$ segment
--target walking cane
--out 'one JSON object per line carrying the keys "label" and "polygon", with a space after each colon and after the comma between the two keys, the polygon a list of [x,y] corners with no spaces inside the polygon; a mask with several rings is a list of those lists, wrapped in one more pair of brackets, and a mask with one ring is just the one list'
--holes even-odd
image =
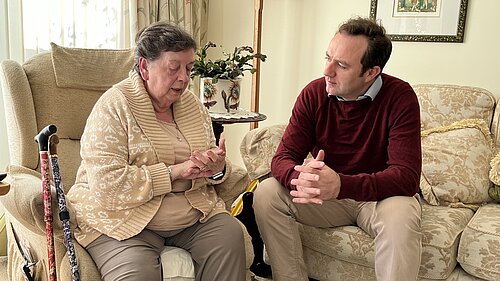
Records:
{"label": "walking cane", "polygon": [[52,173],[56,191],[59,210],[59,217],[62,223],[66,246],[70,265],[72,274],[72,281],[79,281],[80,277],[76,255],[74,248],[70,226],[69,220],[70,216],[67,207],[63,186],[61,179],[61,175],[59,167],[57,151],[57,145],[59,141],[57,134],[52,134],[49,139],[49,156],[52,169]]}
{"label": "walking cane", "polygon": [[52,222],[53,220],[51,202],[52,199],[50,186],[49,171],[48,146],[48,138],[57,131],[56,125],[48,125],[39,132],[35,139],[39,146],[40,161],[41,165],[42,182],[42,186],[44,205],[44,220],[46,224],[46,234],[47,242],[48,258],[49,280],[52,281],[57,281],[56,271],[55,256],[53,230]]}

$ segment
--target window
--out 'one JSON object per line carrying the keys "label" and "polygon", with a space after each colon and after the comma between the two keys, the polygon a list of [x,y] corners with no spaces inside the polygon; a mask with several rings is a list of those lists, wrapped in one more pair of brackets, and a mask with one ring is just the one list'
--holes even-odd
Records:
{"label": "window", "polygon": [[6,4],[0,7],[1,11],[0,16],[5,15],[5,20],[0,22],[0,32],[7,34],[0,37],[1,45],[8,48],[7,53],[2,52],[0,59],[10,58],[22,62],[36,54],[50,50],[50,42],[67,47],[90,48],[103,48],[110,49],[131,47],[130,39],[125,41],[122,34],[129,34],[130,26],[123,27],[127,21],[125,17],[128,17],[128,1],[120,0],[111,0],[107,1],[97,0],[7,0]]}

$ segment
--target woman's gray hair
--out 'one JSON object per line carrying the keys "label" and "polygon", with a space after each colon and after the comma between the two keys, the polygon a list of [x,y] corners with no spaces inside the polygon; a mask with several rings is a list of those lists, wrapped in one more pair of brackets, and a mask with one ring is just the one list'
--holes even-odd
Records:
{"label": "woman's gray hair", "polygon": [[139,58],[142,57],[148,60],[153,61],[157,59],[162,54],[160,53],[170,51],[177,52],[192,49],[196,51],[197,47],[196,42],[191,35],[181,28],[168,22],[156,22],[142,29],[137,35],[135,40],[136,44],[134,59],[134,68],[139,74]]}

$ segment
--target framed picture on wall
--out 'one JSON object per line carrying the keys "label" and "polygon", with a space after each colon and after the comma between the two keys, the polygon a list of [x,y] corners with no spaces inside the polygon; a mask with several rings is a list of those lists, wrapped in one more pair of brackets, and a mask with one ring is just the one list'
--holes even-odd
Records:
{"label": "framed picture on wall", "polygon": [[464,31],[468,4],[468,0],[371,0],[370,9],[370,18],[378,20],[385,28],[391,40],[396,41],[431,42],[451,42],[462,43],[464,38]]}

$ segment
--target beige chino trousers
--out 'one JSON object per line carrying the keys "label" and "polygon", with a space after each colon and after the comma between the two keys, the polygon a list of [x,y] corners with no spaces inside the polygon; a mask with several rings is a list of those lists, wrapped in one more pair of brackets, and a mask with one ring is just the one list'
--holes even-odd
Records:
{"label": "beige chino trousers", "polygon": [[376,202],[359,202],[349,199],[325,201],[322,205],[312,204],[297,204],[292,202],[292,197],[289,193],[276,179],[271,177],[261,182],[254,193],[254,208],[257,223],[266,247],[273,273],[273,281],[302,281],[309,280],[303,254],[298,222],[306,225],[323,228],[351,225],[358,226],[370,235],[375,240],[375,268],[377,280],[384,281],[408,281],[417,280],[421,257],[421,206],[417,195],[413,197],[395,196]]}
{"label": "beige chino trousers", "polygon": [[245,281],[245,263],[246,259],[242,227],[235,218],[226,213],[222,213],[214,216],[204,223],[197,222],[192,226],[183,230],[171,231],[154,231],[146,229],[134,237],[121,241],[102,235],[88,245],[86,249],[92,257],[104,281],[163,281],[161,267],[160,254],[165,245],[181,247],[191,253],[194,263],[196,281]]}

